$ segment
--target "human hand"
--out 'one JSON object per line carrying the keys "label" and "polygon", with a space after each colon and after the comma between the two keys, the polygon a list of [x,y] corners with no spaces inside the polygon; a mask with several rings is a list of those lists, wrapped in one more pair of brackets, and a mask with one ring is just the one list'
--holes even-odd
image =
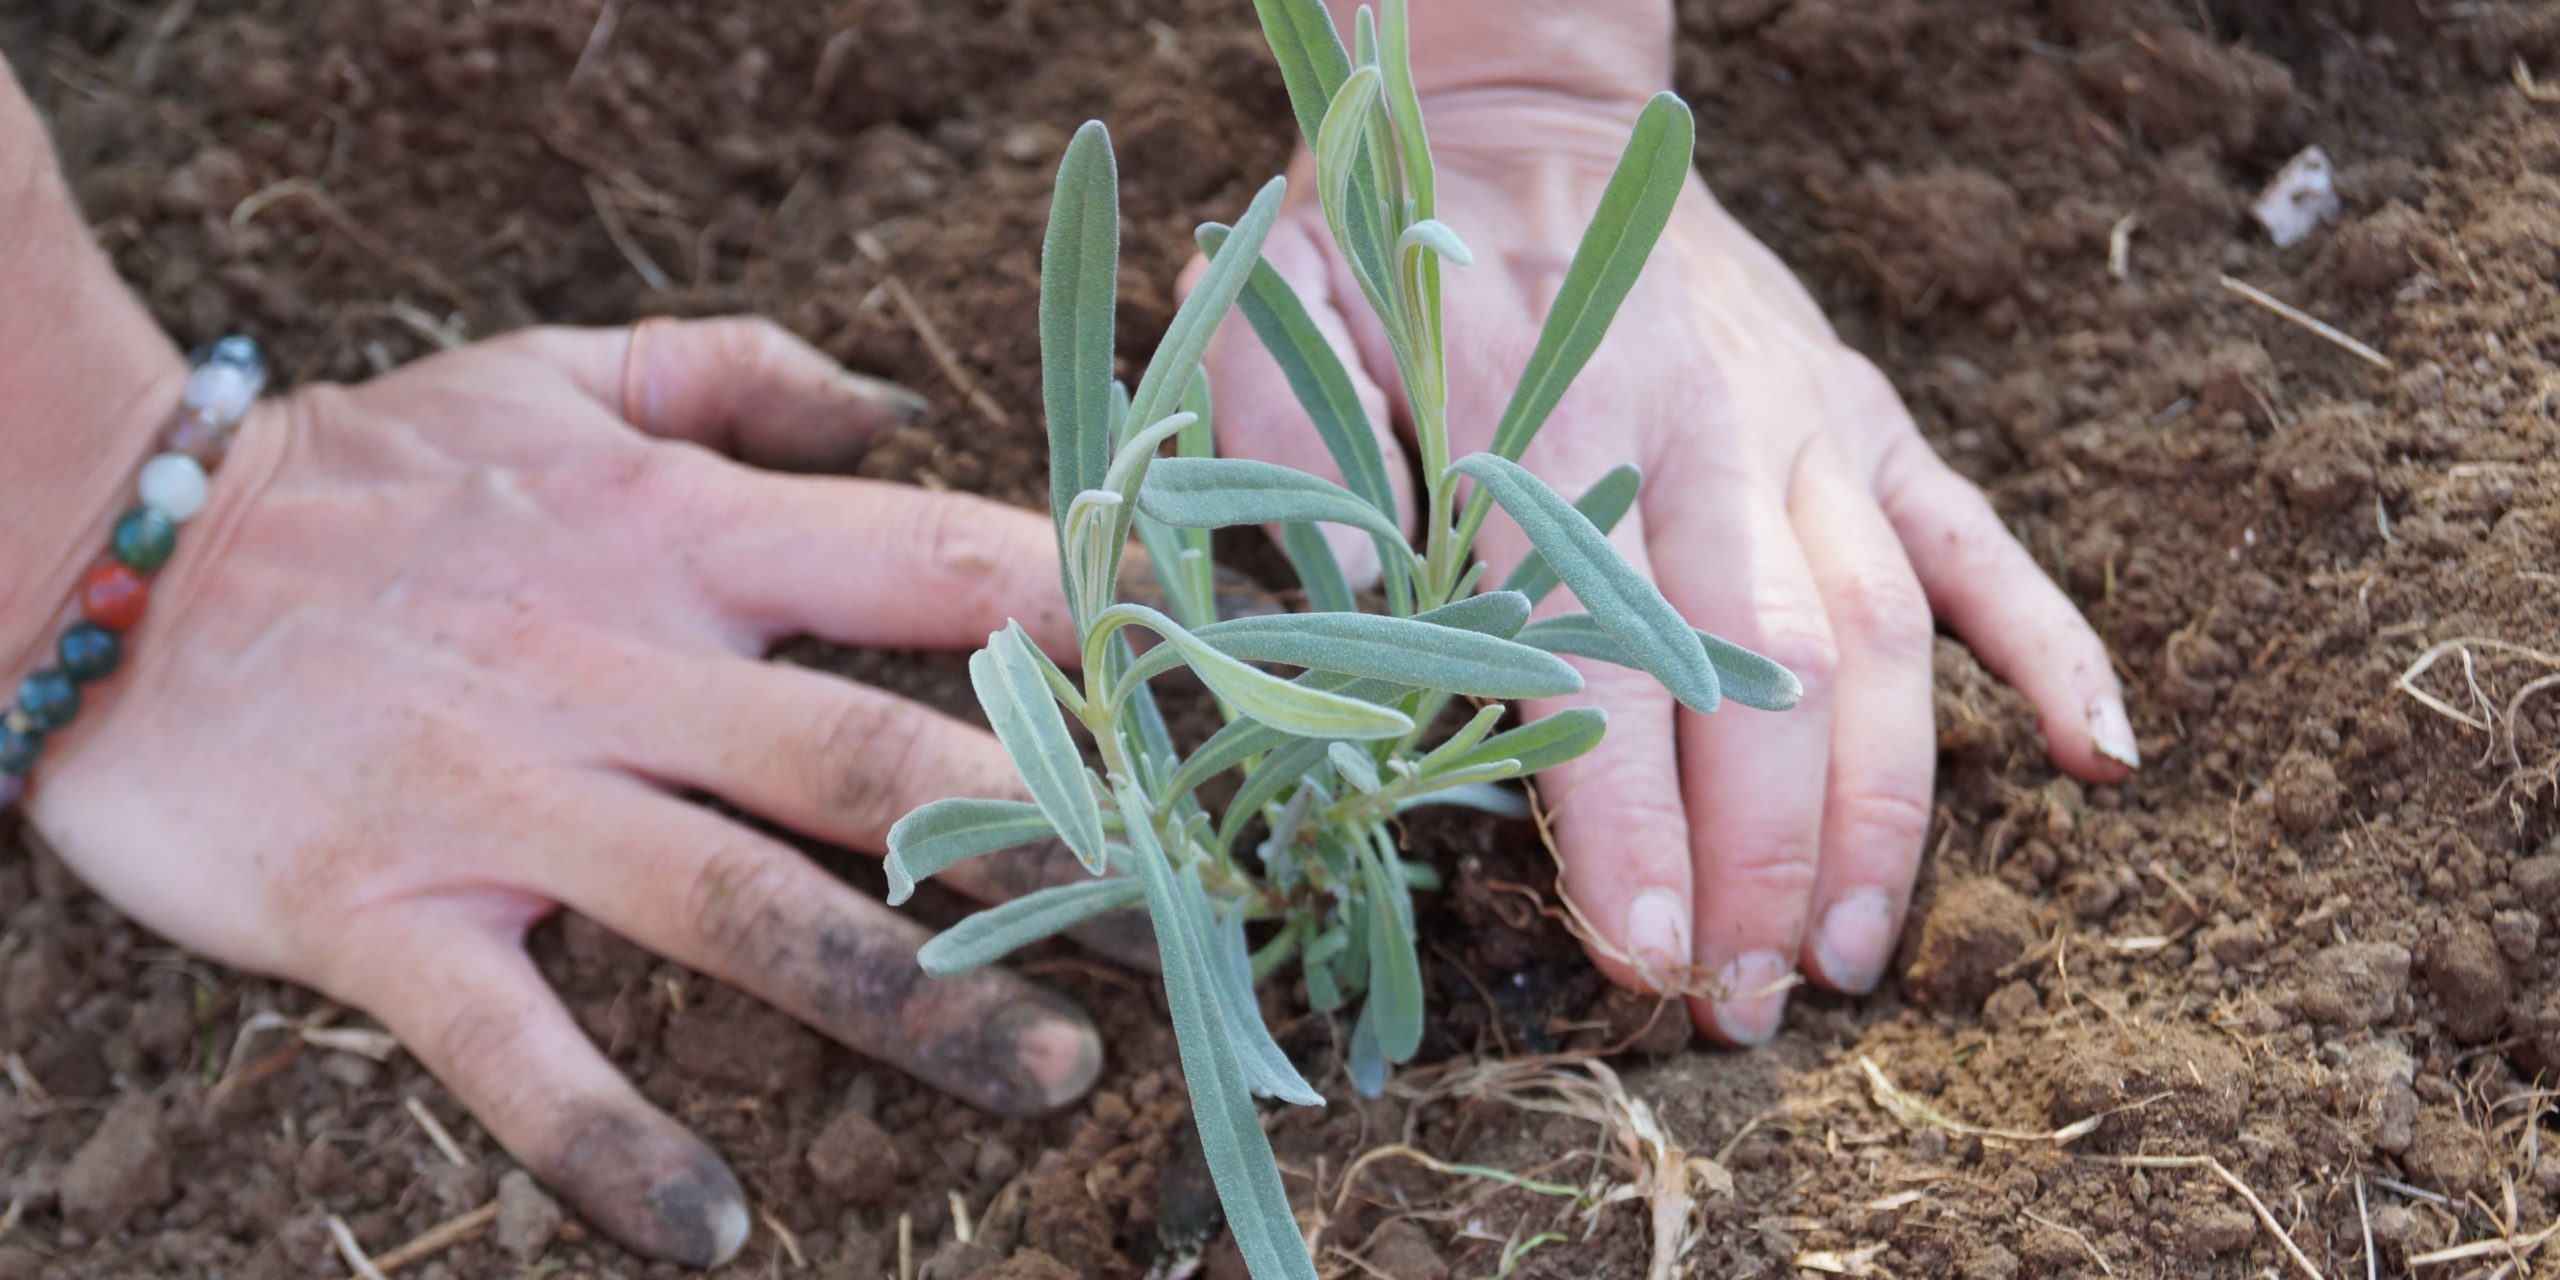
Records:
{"label": "human hand", "polygon": [[[122,669],[50,746],[28,797],[31,820],[79,876],[142,923],[207,956],[308,984],[377,1016],[524,1162],[608,1232],[649,1254],[705,1265],[733,1254],[749,1228],[740,1188],[712,1150],[647,1102],[582,1033],[521,948],[525,929],[563,903],[658,953],[741,986],[834,1038],[992,1111],[1038,1113],[1082,1094],[1100,1066],[1094,1028],[1059,998],[999,970],[933,982],[914,960],[926,930],[846,886],[787,846],[683,798],[698,791],[819,839],[872,850],[907,809],[947,795],[1015,795],[1014,770],[985,732],[877,690],[759,657],[791,633],[888,648],[975,646],[1011,615],[1062,653],[1072,644],[1048,519],[975,498],[739,465],[821,468],[849,463],[870,432],[911,410],[904,392],[850,374],[769,324],[735,319],[520,333],[423,361],[363,386],[313,386],[258,408],[167,568]],[[1032,850],[956,869],[946,881],[996,899],[1078,871],[1063,851]],[[36,638],[0,635],[0,658]]]}
{"label": "human hand", "polygon": [[[1780,661],[1804,681],[1802,702],[1787,714],[1684,712],[1649,674],[1582,663],[1589,686],[1580,697],[1525,707],[1533,717],[1574,702],[1605,707],[1610,731],[1597,751],[1541,777],[1562,845],[1566,889],[1598,931],[1593,955],[1620,983],[1688,992],[1698,1026],[1726,1043],[1759,1044],[1775,1033],[1795,974],[1850,993],[1874,988],[1889,962],[1921,854],[1933,798],[1932,606],[2038,708],[2053,760],[2077,777],[2113,782],[2136,763],[2136,749],[2103,643],[2006,530],[1980,493],[1936,458],[1877,369],[1840,343],[1807,293],[1692,179],[1659,246],[1607,339],[1522,460],[1561,493],[1573,496],[1625,461],[1645,469],[1644,495],[1612,537],[1692,623]],[[1476,265],[1446,271],[1452,453],[1484,448],[1639,108],[1661,71],[1601,78],[1577,91],[1537,86],[1526,65],[1477,79],[1416,67],[1439,173],[1439,211],[1472,249]],[[1394,360],[1347,267],[1337,259],[1308,180],[1264,254],[1291,281],[1352,371],[1372,423],[1386,424]],[[1242,322],[1229,322],[1211,351],[1225,451],[1339,475],[1280,374]],[[1480,542],[1497,583],[1530,549],[1519,529],[1497,516]],[[1417,56],[1508,28],[1489,18],[1416,39]],[[1375,554],[1362,538],[1333,542],[1346,571],[1375,573]],[[1542,48],[1587,52],[1606,43],[1553,32]],[[1382,431],[1392,475],[1406,479],[1401,439]],[[1416,6],[1415,26],[1458,17],[1451,6]],[[1409,529],[1416,514],[1409,491],[1398,491]]]}

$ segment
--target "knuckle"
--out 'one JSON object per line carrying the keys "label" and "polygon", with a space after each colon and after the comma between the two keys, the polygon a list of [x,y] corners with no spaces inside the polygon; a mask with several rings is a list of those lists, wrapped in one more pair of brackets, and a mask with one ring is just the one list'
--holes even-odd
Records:
{"label": "knuckle", "polygon": [[843,827],[864,829],[883,828],[901,815],[910,763],[925,754],[933,724],[924,709],[903,704],[864,701],[831,711],[813,739],[807,763],[813,778],[812,790],[825,815]]}
{"label": "knuckle", "polygon": [[1804,687],[1803,701],[1810,703],[1828,698],[1838,671],[1838,642],[1827,615],[1818,607],[1808,604],[1789,604],[1764,611],[1759,621],[1758,643],[1751,647],[1794,674]]}
{"label": "knuckle", "polygon": [[461,1090],[473,1096],[474,1107],[498,1116],[522,1116],[528,1095],[537,1088],[525,1067],[536,1054],[534,1046],[543,1012],[518,1002],[491,1000],[460,1001],[449,1016],[433,1028],[421,1050]]}
{"label": "knuckle", "polygon": [[1727,836],[1727,846],[1718,860],[1720,882],[1731,887],[1732,895],[1772,905],[1780,910],[1800,913],[1813,892],[1818,870],[1816,851],[1808,834],[1791,826],[1779,829],[1745,827]]}
{"label": "knuckle", "polygon": [[779,937],[778,923],[791,896],[792,868],[765,848],[743,840],[731,840],[704,852],[693,871],[682,901],[680,927],[715,961],[735,961],[744,958],[751,942]]}
{"label": "knuckle", "polygon": [[1928,781],[1924,777],[1909,785],[1895,782],[1872,783],[1851,789],[1832,800],[1829,821],[1842,837],[1852,842],[1869,843],[1899,852],[1916,852],[1925,840],[1933,816]]}
{"label": "knuckle", "polygon": [[1831,609],[1835,628],[1856,647],[1898,659],[1927,659],[1934,642],[1934,622],[1927,603],[1909,572],[1898,566],[1866,566],[1849,574],[1832,589]]}

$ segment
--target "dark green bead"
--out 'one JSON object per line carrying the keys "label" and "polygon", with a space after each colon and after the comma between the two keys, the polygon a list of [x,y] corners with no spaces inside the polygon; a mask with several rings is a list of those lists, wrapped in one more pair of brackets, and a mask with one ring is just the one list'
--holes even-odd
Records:
{"label": "dark green bead", "polygon": [[36,731],[49,732],[65,726],[78,714],[81,699],[77,683],[61,669],[48,668],[33,673],[22,679],[18,689],[18,708]]}
{"label": "dark green bead", "polygon": [[81,683],[95,682],[112,673],[121,661],[121,642],[114,633],[93,623],[81,622],[67,629],[59,639],[57,651],[61,669]]}
{"label": "dark green bead", "polygon": [[178,526],[165,513],[148,506],[137,506],[125,514],[113,528],[112,551],[118,561],[140,572],[149,573],[161,567],[175,551]]}
{"label": "dark green bead", "polygon": [[14,777],[22,776],[32,770],[43,749],[43,734],[31,729],[22,730],[0,721],[0,773]]}

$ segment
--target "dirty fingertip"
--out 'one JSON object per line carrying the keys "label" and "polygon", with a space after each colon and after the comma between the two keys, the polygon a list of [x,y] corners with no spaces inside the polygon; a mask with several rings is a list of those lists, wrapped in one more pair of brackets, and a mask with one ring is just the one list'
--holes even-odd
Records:
{"label": "dirty fingertip", "polygon": [[570,1127],[565,1151],[536,1170],[590,1222],[637,1252],[696,1268],[715,1267],[733,1258],[743,1246],[751,1225],[742,1186],[717,1155],[689,1131],[654,1113],[635,1116],[607,1110]]}
{"label": "dirty fingertip", "polygon": [[1013,1038],[1017,1059],[1029,1087],[1021,1092],[1034,1102],[1032,1109],[1045,1111],[1068,1104],[1083,1096],[1098,1078],[1104,1058],[1098,1032],[1086,1019],[1043,1008],[1019,1021]]}
{"label": "dirty fingertip", "polygon": [[839,374],[840,385],[855,399],[866,407],[901,425],[914,422],[930,407],[930,403],[920,394],[898,383],[858,372],[845,371]]}
{"label": "dirty fingertip", "polygon": [[2139,748],[2124,703],[2117,696],[2107,695],[2093,700],[2087,709],[2087,721],[2094,751],[2102,759],[2129,770],[2138,769],[2141,763]]}

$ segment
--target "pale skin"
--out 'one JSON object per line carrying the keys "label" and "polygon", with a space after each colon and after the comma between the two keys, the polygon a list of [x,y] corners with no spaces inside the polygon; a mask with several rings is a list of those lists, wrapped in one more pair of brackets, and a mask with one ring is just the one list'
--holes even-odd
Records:
{"label": "pale skin", "polygon": [[[984,731],[873,689],[760,660],[783,635],[898,648],[971,648],[1011,616],[1062,658],[1070,649],[1048,517],[972,498],[824,476],[914,405],[760,321],[728,320],[510,334],[354,387],[304,387],[259,408],[164,572],[124,668],[51,746],[26,800],[33,824],[79,875],[146,926],[219,961],[301,982],[379,1017],[514,1154],[610,1233],[645,1253],[703,1265],[733,1254],[747,1231],[743,1197],[715,1153],[644,1100],[577,1028],[521,949],[527,927],[564,905],[977,1105],[1026,1114],[1079,1097],[1100,1069],[1092,1024],[1056,997],[1002,971],[928,984],[912,962],[924,932],[779,843],[688,800],[702,792],[819,840],[872,851],[900,813],[938,796],[1016,794],[1009,764]],[[1616,537],[1694,621],[1785,660],[1808,684],[1798,711],[1691,717],[1637,677],[1595,666],[1586,696],[1612,712],[1608,744],[1549,782],[1572,893],[1605,935],[1594,954],[1619,981],[1657,989],[1696,969],[1700,1025],[1738,1044],[1773,1032],[1790,972],[1848,991],[1877,982],[1919,858],[1932,769],[1928,651],[1932,605],[2039,706],[2056,762],[2092,781],[2120,778],[2134,751],[2104,649],[1968,486],[1937,463],[1876,371],[1841,346],[1795,282],[1695,184],[1623,319],[1528,460],[1567,493],[1627,458],[1646,466],[1648,497]],[[1449,22],[1455,0],[1421,0],[1416,25],[1446,211],[1478,256],[1451,279],[1453,419],[1461,448],[1483,439],[1642,95],[1664,81],[1668,9],[1637,0],[1585,6],[1573,32]],[[0,278],[23,304],[0,309],[0,384],[12,390],[1,561],[0,661],[11,676],[40,664],[63,600],[98,549],[185,374],[180,353],[121,288],[69,205],[31,109],[0,68]],[[1214,353],[1229,451],[1323,467],[1275,375],[1236,325]],[[1355,369],[1389,367],[1302,203],[1269,251],[1333,326]],[[997,899],[1064,873],[1037,852],[958,874],[963,891]],[[1868,914],[1860,948],[1822,941],[1843,902]],[[1498,574],[1523,548],[1499,519],[1484,540]]]}

